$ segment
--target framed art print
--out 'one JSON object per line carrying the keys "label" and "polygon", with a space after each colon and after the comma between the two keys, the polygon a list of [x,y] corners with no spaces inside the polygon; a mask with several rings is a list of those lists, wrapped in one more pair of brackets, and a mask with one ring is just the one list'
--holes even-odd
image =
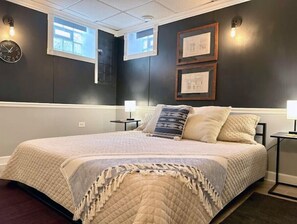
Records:
{"label": "framed art print", "polygon": [[215,100],[216,88],[216,83],[217,63],[212,63],[210,64],[203,64],[193,65],[181,66],[177,68],[176,75],[176,100]]}
{"label": "framed art print", "polygon": [[177,40],[177,65],[181,65],[201,62],[212,61],[217,60],[218,56],[218,23],[215,23],[207,25],[188,30],[184,31],[178,33]]}

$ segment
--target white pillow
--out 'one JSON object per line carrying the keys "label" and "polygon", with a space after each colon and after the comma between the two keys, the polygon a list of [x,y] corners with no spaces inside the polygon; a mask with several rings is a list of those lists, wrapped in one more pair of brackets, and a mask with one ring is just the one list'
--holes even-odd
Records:
{"label": "white pillow", "polygon": [[193,108],[191,106],[185,105],[170,105],[158,104],[155,109],[153,116],[149,122],[148,122],[146,126],[143,130],[143,132],[148,133],[149,133],[153,134],[160,115],[163,108],[163,107],[168,106],[175,108],[188,108],[191,114],[192,112],[193,114]]}
{"label": "white pillow", "polygon": [[256,132],[256,127],[260,119],[260,117],[256,115],[248,114],[242,114],[240,115],[230,115],[227,119],[218,137],[218,140],[225,141],[237,142],[251,144],[255,144],[257,143],[254,139]]}
{"label": "white pillow", "polygon": [[144,118],[143,121],[140,126],[135,129],[135,130],[139,131],[143,131],[146,127],[148,123],[152,118],[154,114],[154,113],[155,112],[151,111],[147,113],[146,113]]}
{"label": "white pillow", "polygon": [[184,133],[183,138],[188,139],[200,141],[210,143],[215,143],[222,127],[230,113],[231,107],[208,106],[209,107],[202,107],[195,109],[195,113],[190,116],[189,114]]}

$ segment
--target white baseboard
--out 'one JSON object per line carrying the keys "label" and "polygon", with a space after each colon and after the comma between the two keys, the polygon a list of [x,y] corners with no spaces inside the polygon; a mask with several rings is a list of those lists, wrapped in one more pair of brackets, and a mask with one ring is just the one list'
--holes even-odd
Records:
{"label": "white baseboard", "polygon": [[[290,184],[297,185],[297,176],[287,175],[288,174],[279,173],[279,181],[282,182]],[[276,174],[275,172],[267,171],[265,179],[268,181],[275,182],[275,178]]]}

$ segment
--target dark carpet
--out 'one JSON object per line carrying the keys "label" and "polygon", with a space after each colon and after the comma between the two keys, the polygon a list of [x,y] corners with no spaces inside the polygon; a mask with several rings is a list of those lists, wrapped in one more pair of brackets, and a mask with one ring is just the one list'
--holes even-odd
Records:
{"label": "dark carpet", "polygon": [[297,224],[297,202],[288,201],[286,200],[277,198],[270,196],[257,193],[254,193],[241,205],[229,216],[221,223],[224,224],[283,224]]}

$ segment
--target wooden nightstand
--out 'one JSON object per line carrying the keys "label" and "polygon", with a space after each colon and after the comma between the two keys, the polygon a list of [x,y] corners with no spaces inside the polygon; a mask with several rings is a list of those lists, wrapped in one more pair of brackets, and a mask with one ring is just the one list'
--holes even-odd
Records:
{"label": "wooden nightstand", "polygon": [[138,127],[139,123],[141,120],[113,120],[109,122],[115,123],[119,123],[124,124],[125,130],[126,132],[127,128],[127,124],[130,123],[135,123],[136,129]]}
{"label": "wooden nightstand", "polygon": [[297,198],[292,196],[286,195],[280,193],[274,192],[278,185],[284,185],[292,187],[297,187],[296,185],[285,183],[279,181],[279,164],[280,152],[280,148],[281,144],[280,144],[283,139],[297,140],[297,135],[293,134],[290,134],[286,132],[279,132],[269,136],[273,138],[277,138],[277,145],[276,164],[276,174],[275,185],[270,189],[268,193],[271,194],[288,198],[292,199],[297,200]]}

